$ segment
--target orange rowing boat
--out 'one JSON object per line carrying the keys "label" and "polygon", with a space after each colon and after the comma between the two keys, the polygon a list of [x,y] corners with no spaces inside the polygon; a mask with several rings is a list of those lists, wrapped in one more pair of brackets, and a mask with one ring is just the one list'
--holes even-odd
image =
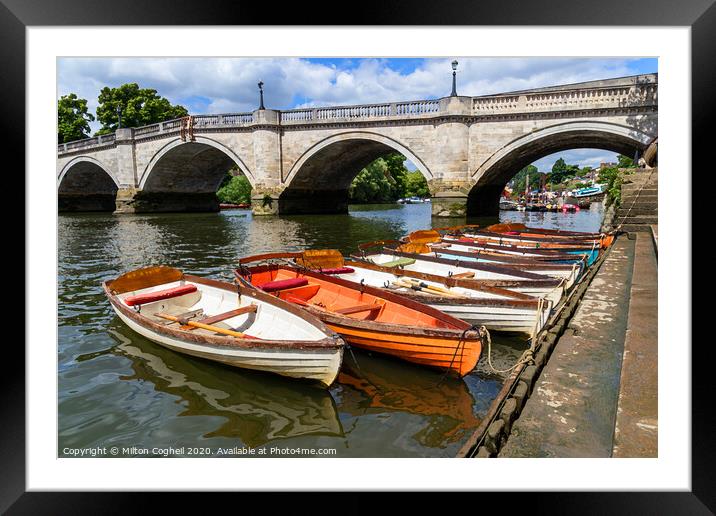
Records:
{"label": "orange rowing boat", "polygon": [[476,330],[469,324],[425,305],[379,289],[344,280],[289,263],[262,263],[248,267],[247,263],[265,260],[270,254],[240,259],[240,268],[235,271],[238,280],[300,306],[319,318],[351,344],[363,349],[394,356],[413,363],[453,371],[462,377],[474,369],[480,357],[484,338],[483,332]]}

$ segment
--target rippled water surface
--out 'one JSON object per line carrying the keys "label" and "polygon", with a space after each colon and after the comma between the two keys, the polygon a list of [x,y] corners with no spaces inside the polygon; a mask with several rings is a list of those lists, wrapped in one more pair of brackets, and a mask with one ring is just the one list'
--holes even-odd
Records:
{"label": "rippled water surface", "polygon": [[[323,216],[254,217],[247,211],[227,211],[216,214],[159,214],[155,215],[67,214],[59,215],[58,299],[59,456],[69,456],[67,449],[96,447],[179,448],[202,447],[217,455],[219,448],[265,448],[269,454],[285,454],[270,449],[333,448],[340,457],[453,456],[479,423],[500,388],[503,377],[489,372],[483,356],[475,372],[462,379],[445,378],[440,373],[355,350],[356,361],[347,353],[337,382],[327,391],[282,378],[230,368],[168,351],[129,330],[114,314],[101,291],[100,283],[128,270],[152,264],[167,264],[195,274],[232,280],[232,267],[239,257],[262,252],[328,247],[351,253],[359,242],[394,238],[431,225],[430,205],[353,206],[349,215]],[[597,231],[601,220],[601,205],[593,205],[592,210],[574,214],[501,212],[502,221],[525,221],[531,226]],[[497,369],[512,365],[526,345],[525,338],[494,337],[493,363]],[[441,219],[436,225],[451,224]]]}

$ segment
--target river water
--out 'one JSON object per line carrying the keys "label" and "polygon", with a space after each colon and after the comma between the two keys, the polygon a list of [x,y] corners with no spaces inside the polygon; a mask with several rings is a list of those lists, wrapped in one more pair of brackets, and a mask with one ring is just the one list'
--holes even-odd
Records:
{"label": "river water", "polygon": [[[168,264],[189,273],[233,280],[232,269],[239,257],[264,252],[336,247],[346,254],[355,251],[357,243],[394,238],[431,226],[430,204],[351,206],[350,214],[330,216],[252,217],[251,212],[239,210],[208,214],[148,214],[144,215],[60,214],[58,221],[58,428],[58,456],[72,456],[78,448],[118,446],[120,456],[180,456],[252,452],[275,456],[292,456],[320,449],[341,457],[452,457],[479,424],[505,378],[489,370],[484,352],[477,369],[463,379],[445,378],[438,372],[355,350],[355,360],[347,353],[337,382],[328,391],[279,377],[235,369],[171,352],[132,332],[115,316],[99,287],[101,282],[132,269],[152,264]],[[592,209],[574,213],[501,212],[500,221],[522,221],[532,226],[597,232],[602,219],[602,204],[593,204]],[[500,370],[513,364],[527,345],[525,338],[494,335],[492,362]],[[435,226],[447,226],[454,221],[436,220]]]}

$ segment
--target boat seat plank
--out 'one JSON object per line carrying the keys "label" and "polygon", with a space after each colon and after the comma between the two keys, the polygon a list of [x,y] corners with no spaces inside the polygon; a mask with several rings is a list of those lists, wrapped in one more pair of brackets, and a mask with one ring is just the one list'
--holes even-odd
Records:
{"label": "boat seat plank", "polygon": [[[172,313],[177,308],[169,306],[165,309],[165,313],[172,315],[182,320],[187,320],[192,319],[203,314],[203,309],[192,310],[176,314]],[[164,321],[160,323],[167,326],[173,324],[177,324],[177,321]]]}
{"label": "boat seat plank", "polygon": [[457,279],[464,278],[474,278],[475,274],[474,272],[465,272],[461,273],[454,274],[450,277]]}
{"label": "boat seat plank", "polygon": [[[257,305],[251,304],[246,306],[215,315],[200,319],[197,322],[210,325],[247,313],[255,313],[257,310]],[[196,327],[190,326],[183,327],[181,329],[191,330],[196,329]]]}
{"label": "boat seat plank", "polygon": [[304,300],[307,300],[313,297],[320,290],[321,286],[314,284],[310,284],[304,286],[286,289],[276,292],[279,298],[286,300],[289,297],[300,298]]}
{"label": "boat seat plank", "polygon": [[397,267],[414,264],[416,260],[411,258],[401,258],[380,264],[385,267]]}
{"label": "boat seat plank", "polygon": [[369,311],[373,312],[381,309],[383,305],[377,304],[364,304],[362,305],[357,305],[336,310],[335,312],[343,315],[347,315],[361,312],[365,311]]}

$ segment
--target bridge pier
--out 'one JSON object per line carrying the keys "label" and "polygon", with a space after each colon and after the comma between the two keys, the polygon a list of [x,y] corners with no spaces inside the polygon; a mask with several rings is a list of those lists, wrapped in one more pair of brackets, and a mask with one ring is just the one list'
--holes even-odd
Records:
{"label": "bridge pier", "polygon": [[311,214],[343,214],[348,213],[348,190],[343,189],[339,190],[306,190],[290,189],[283,192],[279,198],[278,210],[280,215]]}
{"label": "bridge pier", "polygon": [[58,212],[111,212],[115,210],[115,195],[110,193],[81,194],[77,193],[58,193]]}
{"label": "bridge pier", "polygon": [[431,197],[432,217],[467,217],[467,202],[468,196],[461,192],[447,191],[449,192],[438,192]]}
{"label": "bridge pier", "polygon": [[120,188],[117,193],[115,209],[115,213],[158,213],[181,212],[219,212],[219,201],[214,192],[195,193],[175,192],[148,192],[132,188]]}

